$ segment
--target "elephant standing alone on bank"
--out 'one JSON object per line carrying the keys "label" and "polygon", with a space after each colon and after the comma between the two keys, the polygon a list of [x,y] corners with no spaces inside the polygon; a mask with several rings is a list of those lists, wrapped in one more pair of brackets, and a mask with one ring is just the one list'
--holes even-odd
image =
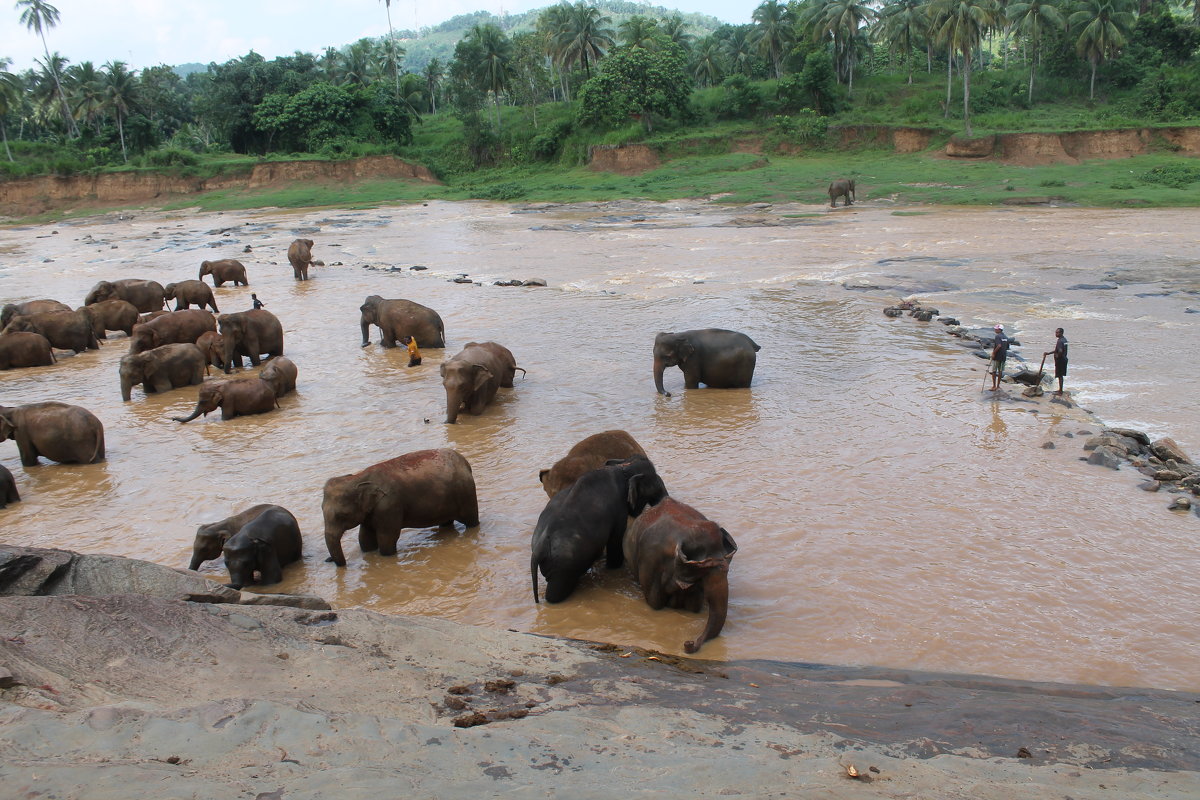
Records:
{"label": "elephant standing alone on bank", "polygon": [[370,295],[360,307],[360,322],[363,348],[369,344],[369,329],[372,324],[381,329],[381,344],[386,348],[394,347],[408,336],[415,336],[418,347],[445,348],[444,326],[440,315],[432,309],[408,299],[385,299],[377,295]]}
{"label": "elephant standing alone on bank", "polygon": [[283,329],[278,317],[265,309],[255,309],[247,311],[222,314],[217,320],[224,347],[224,369],[227,374],[235,367],[242,368],[244,355],[254,367],[261,363],[261,355],[283,356]]}
{"label": "elephant standing alone on bank", "polygon": [[653,365],[655,386],[658,393],[669,397],[663,386],[663,374],[666,367],[678,366],[684,374],[686,389],[697,389],[702,383],[711,388],[745,388],[751,385],[756,362],[756,354],[761,348],[746,334],[729,330],[711,328],[678,332],[663,332],[656,335],[653,352],[654,358]]}
{"label": "elephant standing alone on bank", "polygon": [[473,415],[481,415],[500,387],[512,388],[515,371],[519,368],[524,374],[524,368],[516,367],[514,355],[505,347],[495,342],[470,342],[455,356],[442,364],[440,370],[446,394],[447,424],[455,424],[461,408]]}
{"label": "elephant standing alone on bank", "polygon": [[855,181],[851,179],[838,179],[831,182],[828,188],[828,192],[831,207],[836,207],[836,201],[838,197],[843,197],[845,206],[853,205],[852,198],[856,200],[855,193]]}
{"label": "elephant standing alone on bank", "polygon": [[54,401],[11,407],[0,406],[0,442],[9,439],[16,440],[22,466],[35,466],[40,456],[61,463],[94,463],[105,460],[104,427],[96,416],[82,407]]}

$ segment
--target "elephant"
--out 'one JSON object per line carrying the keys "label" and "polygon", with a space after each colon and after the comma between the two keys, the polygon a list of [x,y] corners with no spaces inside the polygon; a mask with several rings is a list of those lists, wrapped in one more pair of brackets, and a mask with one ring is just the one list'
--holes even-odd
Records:
{"label": "elephant", "polygon": [[535,603],[539,602],[538,591],[538,570],[546,579],[545,599],[549,603],[562,602],[573,592],[579,580],[603,553],[609,569],[620,567],[624,560],[622,542],[629,516],[637,517],[646,506],[659,503],[668,493],[652,462],[644,456],[635,456],[627,459],[610,461],[603,467],[586,473],[573,484],[551,498],[539,516],[532,539],[531,574]]}
{"label": "elephant", "polygon": [[363,348],[369,344],[369,328],[372,324],[379,327],[382,335],[381,344],[386,348],[394,347],[408,336],[414,336],[419,347],[445,348],[443,320],[436,311],[413,301],[402,299],[385,299],[377,295],[370,295],[360,307],[361,314],[360,321]]}
{"label": "elephant", "polygon": [[78,310],[87,315],[91,322],[94,333],[97,339],[106,340],[108,330],[122,331],[128,335],[132,335],[132,328],[141,321],[137,308],[130,303],[120,299],[110,299],[90,305],[81,306]]}
{"label": "elephant", "polygon": [[217,381],[202,384],[194,411],[188,417],[172,417],[176,422],[187,423],[202,415],[206,415],[220,407],[223,421],[246,415],[268,413],[278,406],[274,392],[270,384],[258,377]]}
{"label": "elephant", "polygon": [[184,343],[171,343],[139,353],[127,354],[121,358],[119,370],[122,401],[130,401],[132,388],[136,384],[142,384],[146,393],[162,393],[178,387],[201,384],[203,381],[206,363],[204,354],[197,345]]}
{"label": "elephant", "polygon": [[12,474],[5,466],[0,465],[0,509],[5,508],[9,502],[17,502],[21,499]]}
{"label": "elephant", "polygon": [[138,321],[141,325],[159,317],[172,313],[167,310],[158,310],[140,314]]}
{"label": "elephant", "polygon": [[630,434],[622,430],[609,430],[589,436],[574,445],[563,458],[558,461],[549,469],[539,471],[539,479],[547,496],[552,497],[570,486],[585,473],[604,466],[608,460],[626,458],[636,455],[647,455]]}
{"label": "elephant", "polygon": [[15,317],[4,330],[3,333],[31,332],[40,334],[46,338],[53,347],[78,353],[88,349],[98,350],[99,346],[94,330],[92,321],[88,314],[81,311],[53,311]]}
{"label": "elephant", "polygon": [[0,370],[23,367],[46,366],[54,364],[56,360],[49,340],[39,333],[23,331],[0,334]]}
{"label": "elephant", "polygon": [[17,316],[29,315],[52,311],[70,311],[70,306],[55,300],[41,299],[12,304],[6,304],[0,311],[0,329],[4,328]]}
{"label": "elephant", "polygon": [[14,407],[0,406],[0,442],[9,439],[16,440],[22,465],[27,467],[37,465],[39,456],[61,463],[97,463],[105,459],[104,428],[99,419],[85,408],[56,401],[49,401]]}
{"label": "elephant", "polygon": [[653,352],[653,365],[655,386],[658,393],[670,397],[663,387],[663,372],[666,367],[679,366],[685,377],[685,389],[696,389],[702,383],[711,388],[743,388],[750,387],[756,362],[756,354],[761,348],[745,334],[729,330],[709,328],[679,332],[663,332],[656,335]]}
{"label": "elephant", "polygon": [[200,267],[198,279],[202,280],[207,274],[212,276],[214,286],[221,287],[226,281],[232,281],[235,286],[239,285],[248,286],[245,267],[240,261],[233,259],[222,259],[213,261],[203,261]]}
{"label": "elephant", "polygon": [[279,356],[270,359],[259,373],[259,377],[271,385],[277,398],[282,397],[295,390],[298,370],[294,362],[283,356]]}
{"label": "elephant", "polygon": [[199,309],[188,309],[168,313],[135,326],[131,338],[130,353],[139,353],[171,343],[185,343],[194,344],[204,332],[216,330],[216,320],[210,311]]}
{"label": "elephant", "polygon": [[85,297],[85,306],[111,299],[121,299],[131,303],[141,312],[149,312],[162,309],[165,303],[164,287],[156,281],[139,279],[122,279],[115,281],[101,281],[94,286]]}
{"label": "elephant", "polygon": [[302,558],[302,536],[296,519],[292,513],[278,506],[270,506],[256,517],[248,522],[235,534],[226,541],[223,547],[224,560],[230,575],[229,587],[238,590],[255,582],[255,572],[260,574],[259,585],[279,583],[283,580],[282,567]]}
{"label": "elephant", "polygon": [[186,280],[167,284],[164,288],[164,296],[167,301],[172,299],[176,301],[175,311],[186,310],[193,304],[202,309],[210,305],[214,313],[219,313],[211,287],[199,280]]}
{"label": "elephant", "polygon": [[296,239],[290,245],[288,251],[288,258],[293,268],[295,280],[308,280],[308,270],[313,262],[311,251],[314,241],[309,239]]}
{"label": "elephant", "polygon": [[281,323],[275,315],[263,308],[223,314],[217,319],[223,340],[224,371],[229,374],[234,366],[242,368],[242,356],[247,356],[253,366],[259,366],[261,354],[265,353],[271,356],[283,356],[283,331]]}
{"label": "elephant", "polygon": [[342,568],[347,564],[340,540],[345,531],[358,525],[360,549],[364,553],[377,549],[380,555],[389,556],[396,553],[398,539],[403,528],[450,527],[456,520],[471,529],[479,525],[478,501],[471,466],[461,454],[451,449],[432,449],[412,452],[368,467],[356,473],[332,478],[325,482],[322,505],[325,540],[330,556],[327,560]]}
{"label": "elephant", "polygon": [[855,194],[855,181],[852,179],[843,179],[834,180],[829,186],[828,191],[831,207],[836,207],[836,201],[838,197],[843,197],[845,206],[853,205],[852,198],[856,199]]}
{"label": "elephant", "polygon": [[696,653],[703,643],[719,635],[726,620],[728,605],[728,567],[738,548],[731,535],[691,506],[668,497],[647,509],[630,524],[624,535],[623,550],[625,558],[636,582],[641,586],[645,600],[655,611],[667,606],[699,612],[706,600],[709,608],[708,620],[700,636],[684,643],[685,653]]}
{"label": "elephant", "polygon": [[269,509],[276,509],[287,512],[280,506],[269,504],[259,504],[219,521],[200,525],[197,529],[193,544],[193,555],[188,569],[197,570],[204,561],[215,559],[222,555],[224,544],[248,523]]}
{"label": "elephant", "polygon": [[207,373],[207,364],[223,369],[225,364],[223,353],[223,337],[215,331],[206,331],[194,342],[205,356]]}
{"label": "elephant", "polygon": [[497,343],[491,341],[482,343],[470,342],[456,355],[441,365],[440,371],[446,393],[447,407],[446,424],[455,424],[460,410],[465,406],[467,413],[479,416],[493,399],[499,387],[512,388],[516,369],[525,370],[515,366],[515,359],[511,351]]}

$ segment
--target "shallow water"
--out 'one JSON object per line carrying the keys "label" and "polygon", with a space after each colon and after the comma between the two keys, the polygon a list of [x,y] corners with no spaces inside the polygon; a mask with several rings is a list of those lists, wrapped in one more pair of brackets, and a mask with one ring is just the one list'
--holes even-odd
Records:
{"label": "shallow water", "polygon": [[[52,367],[0,372],[0,405],[55,399],[86,406],[106,425],[108,461],[100,465],[21,468],[14,442],[0,443],[0,461],[15,473],[24,501],[0,512],[0,540],[120,554],[186,567],[195,527],[260,502],[280,503],[296,513],[306,538],[305,556],[277,590],[318,593],[340,604],[678,651],[703,625],[703,615],[649,610],[623,571],[591,575],[567,603],[532,604],[528,539],[546,499],[536,477],[581,437],[613,427],[629,430],[652,456],[672,493],[726,527],[741,546],[731,568],[731,606],[724,634],[700,651],[705,658],[766,658],[976,672],[1019,678],[1200,689],[1199,517],[1166,512],[1167,496],[1137,491],[1140,476],[1082,464],[1082,436],[1063,436],[1099,426],[1076,409],[981,395],[982,365],[938,324],[884,318],[881,307],[911,293],[971,326],[1004,322],[1035,367],[1061,324],[1072,345],[1067,390],[1102,420],[1172,437],[1194,456],[1200,452],[1196,349],[1200,304],[1195,211],[923,208],[902,216],[863,204],[828,214],[801,205],[764,212],[692,202],[657,204],[627,202],[554,209],[439,203],[409,208],[225,214],[141,214],[0,231],[0,295],[4,302],[50,296],[77,305],[97,279],[140,276],[165,282],[194,277],[201,259],[235,257],[245,262],[253,286],[215,290],[223,311],[245,309],[253,289],[285,325],[285,353],[299,365],[299,389],[272,414],[222,422],[216,414],[183,426],[169,419],[193,408],[195,387],[120,402],[117,364],[126,347],[122,337]],[[412,450],[449,446],[473,464],[483,520],[477,531],[406,531],[397,557],[360,556],[354,531],[344,536],[348,567],[326,564],[319,501],[324,480]],[[650,349],[655,332],[712,326],[744,330],[762,346],[752,389],[684,391],[678,370],[667,371],[668,399],[654,394]],[[446,426],[438,366],[470,340],[508,345],[529,374],[480,416]],[[409,370],[403,349],[359,348],[358,306],[367,294],[413,299],[437,309],[446,322],[448,346]],[[286,246],[299,235],[316,240],[314,255],[328,263],[306,284],[293,281]],[[492,287],[493,279],[544,277],[550,289]],[[730,227],[729,220],[759,215],[783,225]],[[219,559],[202,571],[224,581]],[[450,283],[461,272],[484,285]]]}

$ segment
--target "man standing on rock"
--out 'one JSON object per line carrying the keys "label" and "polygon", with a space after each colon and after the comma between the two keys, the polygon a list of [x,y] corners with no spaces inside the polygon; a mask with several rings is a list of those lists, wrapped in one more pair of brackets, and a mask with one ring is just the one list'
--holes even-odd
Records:
{"label": "man standing on rock", "polygon": [[1058,382],[1058,390],[1054,393],[1057,397],[1062,395],[1064,379],[1067,372],[1068,356],[1068,343],[1065,337],[1063,328],[1057,328],[1055,332],[1056,342],[1053,350],[1044,353],[1044,357],[1053,354],[1054,358],[1055,376]]}
{"label": "man standing on rock", "polygon": [[1009,339],[1005,336],[1003,324],[996,324],[994,328],[994,340],[991,355],[991,368],[990,373],[993,379],[992,391],[997,391],[1003,375],[1009,347]]}

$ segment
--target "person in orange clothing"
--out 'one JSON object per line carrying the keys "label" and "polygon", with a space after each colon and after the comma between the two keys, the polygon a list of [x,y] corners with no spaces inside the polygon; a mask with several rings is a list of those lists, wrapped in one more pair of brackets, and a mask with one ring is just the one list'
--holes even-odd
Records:
{"label": "person in orange clothing", "polygon": [[414,337],[409,335],[405,341],[410,358],[408,366],[411,367],[420,365],[422,360],[421,355]]}

